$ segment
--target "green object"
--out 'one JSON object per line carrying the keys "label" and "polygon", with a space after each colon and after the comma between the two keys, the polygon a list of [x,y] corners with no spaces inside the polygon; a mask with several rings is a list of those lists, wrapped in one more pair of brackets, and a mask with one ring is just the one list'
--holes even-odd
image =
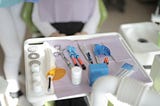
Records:
{"label": "green object", "polygon": [[31,18],[32,14],[32,10],[34,5],[34,3],[29,2],[25,2],[23,6],[21,16],[27,26],[27,27],[31,33],[32,34],[39,33],[38,29],[36,27],[33,23],[32,20],[32,16]]}
{"label": "green object", "polygon": [[105,6],[103,0],[99,0],[99,4],[100,14],[100,21],[98,27],[98,31],[99,31],[102,25],[106,19],[107,17],[107,11]]}
{"label": "green object", "polygon": [[108,102],[108,106],[114,106],[109,100]]}
{"label": "green object", "polygon": [[155,78],[154,83],[154,87],[156,91],[160,93],[160,78]]}
{"label": "green object", "polygon": [[160,32],[158,32],[158,45],[160,48]]}
{"label": "green object", "polygon": [[55,102],[53,101],[48,101],[43,105],[46,106],[55,106]]}

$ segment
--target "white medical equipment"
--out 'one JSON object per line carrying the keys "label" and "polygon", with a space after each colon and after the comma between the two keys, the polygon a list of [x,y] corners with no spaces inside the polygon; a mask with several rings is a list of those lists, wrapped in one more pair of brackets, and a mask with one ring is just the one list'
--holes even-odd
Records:
{"label": "white medical equipment", "polygon": [[[160,65],[160,55],[156,55],[154,59],[153,66],[152,64],[151,74],[150,74],[153,80],[153,85],[149,85],[137,80],[129,78],[125,78],[121,79],[120,77],[110,76],[102,77],[97,80],[93,86],[93,88],[91,96],[91,106],[106,106],[108,102],[108,98],[106,96],[107,93],[110,93],[117,97],[117,99],[121,101],[129,104],[132,106],[159,106],[160,104],[160,71],[159,73],[160,68],[159,63]],[[116,106],[118,105],[113,105]]]}
{"label": "white medical equipment", "polygon": [[[116,61],[115,61],[111,58],[109,58],[109,65],[108,63],[109,71],[109,75],[116,75],[117,71],[120,71],[121,66],[125,63],[128,63],[133,65],[133,69],[134,71],[131,75],[127,76],[130,77],[139,81],[141,81],[147,84],[151,84],[152,82],[151,78],[150,78],[141,66],[137,61],[133,55],[130,49],[126,43],[120,35],[121,34],[115,33],[106,33],[102,34],[87,35],[75,36],[58,37],[42,38],[34,38],[26,40],[24,44],[25,62],[26,87],[26,94],[29,101],[32,105],[37,106],[41,106],[47,101],[64,99],[71,98],[81,97],[84,96],[89,95],[92,89],[89,85],[88,78],[88,71],[89,73],[88,67],[90,63],[88,62],[78,48],[78,44],[85,45],[91,52],[91,56],[94,57],[94,55],[92,50],[93,45],[97,43],[102,45],[102,43],[108,47],[109,47],[112,52],[112,55]],[[58,44],[60,44],[62,49],[64,49],[69,45],[76,47],[80,57],[83,59],[85,65],[88,66],[85,68],[87,69],[82,71],[82,80],[80,84],[78,85],[74,85],[72,84],[71,75],[71,71],[70,69],[65,62],[61,57],[61,56],[54,57],[54,52],[57,52],[54,46]],[[52,65],[55,67],[61,67],[65,69],[66,71],[66,75],[61,79],[57,81],[53,81],[54,88],[54,92],[50,93],[48,93],[48,85],[46,75],[48,68],[46,67],[51,67]],[[72,61],[67,51],[62,52],[71,63]],[[96,63],[95,57],[93,59],[93,63]],[[46,52],[46,49],[50,49],[48,50],[53,52]],[[101,62],[103,62],[103,59],[100,59]]]}
{"label": "white medical equipment", "polygon": [[[138,61],[142,65],[147,69],[151,69],[150,71],[150,75],[153,81],[153,85],[151,84],[147,84],[137,80],[130,78],[123,78],[112,76],[107,76],[99,78],[94,84],[93,87],[91,95],[90,102],[91,106],[105,106],[108,104],[109,98],[107,98],[106,94],[109,93],[113,95],[119,100],[128,104],[122,104],[124,106],[128,105],[135,106],[160,106],[160,47],[160,17],[160,0],[159,1],[159,2],[155,12],[152,16],[151,18],[152,22],[148,22],[136,23],[121,25],[121,26],[120,30],[124,38],[130,47]],[[113,102],[114,106],[119,106],[120,104],[114,104]]]}

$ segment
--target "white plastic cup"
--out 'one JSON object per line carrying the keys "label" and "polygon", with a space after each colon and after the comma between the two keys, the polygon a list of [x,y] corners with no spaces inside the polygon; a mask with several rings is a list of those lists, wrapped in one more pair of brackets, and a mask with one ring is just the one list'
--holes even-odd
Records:
{"label": "white plastic cup", "polygon": [[34,81],[33,84],[33,91],[36,93],[42,92],[42,88],[41,83],[40,81]]}
{"label": "white plastic cup", "polygon": [[34,73],[32,73],[32,77],[33,81],[41,81],[41,78],[40,73],[36,72]]}
{"label": "white plastic cup", "polygon": [[79,66],[74,66],[73,68],[72,66],[71,73],[71,77],[73,86],[74,85],[79,85],[81,83],[82,75],[82,68],[78,67]]}
{"label": "white plastic cup", "polygon": [[36,63],[33,63],[31,66],[31,70],[33,73],[41,71],[40,70],[40,65]]}

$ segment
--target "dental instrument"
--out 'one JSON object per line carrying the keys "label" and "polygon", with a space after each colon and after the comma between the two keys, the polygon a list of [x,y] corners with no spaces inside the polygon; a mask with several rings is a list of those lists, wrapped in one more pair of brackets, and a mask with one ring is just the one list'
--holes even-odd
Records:
{"label": "dental instrument", "polygon": [[64,52],[65,49],[61,49],[61,46],[59,45],[55,45],[54,48],[57,49],[57,52],[54,52],[55,57],[56,56],[60,55],[65,62],[69,68],[70,70],[72,68],[72,64],[70,62],[66,57],[63,52]]}
{"label": "dental instrument", "polygon": [[47,72],[48,84],[48,88],[47,89],[49,93],[53,93],[54,91],[53,83],[53,79],[55,76],[56,70],[54,69],[52,69]]}
{"label": "dental instrument", "polygon": [[108,66],[109,63],[109,61],[108,57],[105,57],[104,60],[104,64],[105,62]]}
{"label": "dental instrument", "polygon": [[77,55],[76,48],[72,46],[67,46],[67,50],[75,66],[79,66],[78,65],[76,61],[76,58],[84,71],[86,68],[85,64],[83,62],[78,54]]}
{"label": "dental instrument", "polygon": [[115,60],[111,54],[110,50],[107,46],[98,44],[95,44],[94,47],[94,55],[95,53],[97,63],[99,63],[100,60],[97,58],[102,55],[106,56],[105,59],[105,61],[108,57],[109,55],[115,62]]}
{"label": "dental instrument", "polygon": [[90,64],[93,64],[93,61],[91,55],[89,51],[86,47],[86,46],[81,45],[81,47],[78,42],[78,46],[83,55]]}
{"label": "dental instrument", "polygon": [[129,64],[130,63],[126,63],[122,65],[121,68],[123,70],[119,70],[121,71],[117,73],[116,76],[121,77],[119,78],[123,78],[130,75],[133,71],[133,65]]}

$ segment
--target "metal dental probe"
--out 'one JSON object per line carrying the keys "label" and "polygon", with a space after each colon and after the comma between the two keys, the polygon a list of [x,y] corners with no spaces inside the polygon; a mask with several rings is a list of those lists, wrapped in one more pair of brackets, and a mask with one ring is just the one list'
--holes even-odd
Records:
{"label": "metal dental probe", "polygon": [[54,53],[55,56],[60,55],[65,62],[69,68],[70,70],[72,68],[72,64],[70,62],[66,57],[63,52],[64,52],[65,49],[61,49],[61,46],[60,45],[56,45],[54,46],[58,51]]}
{"label": "metal dental probe", "polygon": [[91,57],[90,53],[85,46],[80,46],[78,42],[78,46],[83,55],[89,63],[93,64],[93,61]]}

